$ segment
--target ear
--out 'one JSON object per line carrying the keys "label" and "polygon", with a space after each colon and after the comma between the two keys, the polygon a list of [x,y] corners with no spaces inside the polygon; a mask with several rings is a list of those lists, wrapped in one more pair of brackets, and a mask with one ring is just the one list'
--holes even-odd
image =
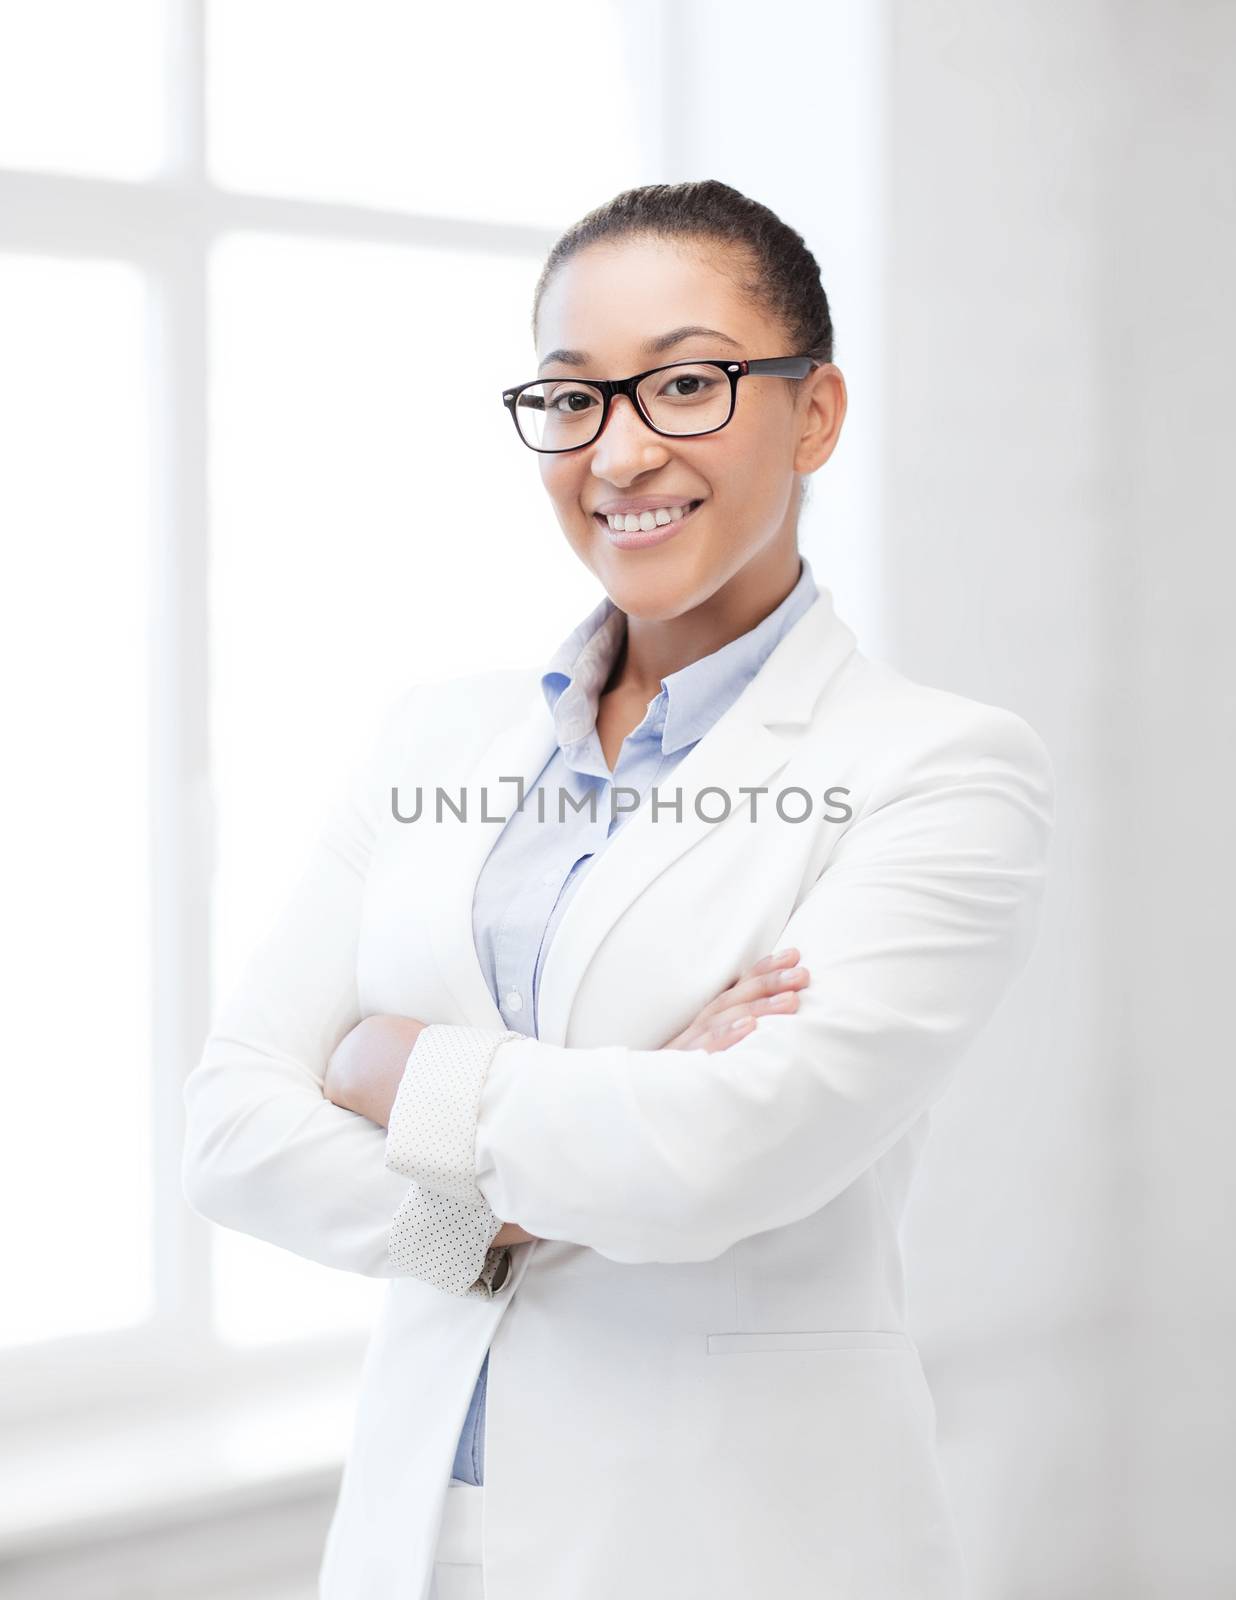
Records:
{"label": "ear", "polygon": [[834,363],[825,363],[810,374],[803,384],[806,394],[802,415],[802,429],[794,456],[794,470],[805,475],[814,472],[829,459],[837,443],[847,410],[847,392],[843,373]]}

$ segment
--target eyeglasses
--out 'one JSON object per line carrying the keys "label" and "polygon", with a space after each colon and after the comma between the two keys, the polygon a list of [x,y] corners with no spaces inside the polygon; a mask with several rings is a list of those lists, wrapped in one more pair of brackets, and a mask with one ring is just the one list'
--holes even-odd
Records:
{"label": "eyeglasses", "polygon": [[626,395],[649,428],[665,437],[697,437],[721,430],[733,417],[739,378],[746,376],[771,376],[800,379],[825,363],[813,355],[800,355],[781,358],[679,361],[618,380],[541,379],[518,385],[502,393],[522,443],[543,454],[578,450],[594,442],[604,430],[615,395]]}

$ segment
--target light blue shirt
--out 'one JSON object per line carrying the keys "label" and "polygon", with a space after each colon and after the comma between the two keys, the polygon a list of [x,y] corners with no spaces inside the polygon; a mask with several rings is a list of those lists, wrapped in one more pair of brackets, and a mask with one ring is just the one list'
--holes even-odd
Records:
{"label": "light blue shirt", "polygon": [[[661,790],[671,772],[756,675],[775,646],[816,599],[818,592],[808,559],[800,553],[801,570],[797,584],[769,615],[744,635],[664,678],[640,725],[624,738],[613,772],[607,767],[596,728],[598,702],[623,640],[627,616],[606,596],[563,642],[542,674],[541,685],[554,722],[557,747],[502,829],[480,872],[473,903],[474,943],[485,977],[506,1027],[536,1038],[540,975],[557,926],[593,861],[634,812],[620,809],[611,817],[610,787],[622,786],[644,797],[654,784]],[[471,1484],[482,1484],[488,1352],[479,1374],[457,1448],[451,1476]],[[544,822],[538,810],[537,788],[544,789]],[[560,804],[559,788],[571,797]]]}

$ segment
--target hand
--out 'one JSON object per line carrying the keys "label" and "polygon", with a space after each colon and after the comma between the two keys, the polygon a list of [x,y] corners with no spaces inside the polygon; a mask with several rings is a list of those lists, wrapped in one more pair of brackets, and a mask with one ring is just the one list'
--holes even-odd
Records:
{"label": "hand", "polygon": [[415,1019],[383,1014],[376,1014],[361,1020],[339,1043],[329,1059],[323,1083],[323,1094],[335,1103],[386,1127],[408,1058],[425,1023]]}
{"label": "hand", "polygon": [[[425,1022],[381,1013],[362,1019],[340,1042],[329,1059],[323,1083],[323,1093],[335,1103],[385,1127],[389,1124],[390,1113],[410,1055]],[[505,1222],[491,1243],[495,1247],[539,1239],[513,1223]]]}
{"label": "hand", "polygon": [[527,1232],[515,1223],[504,1223],[491,1242],[491,1248],[525,1242],[532,1242],[541,1237]]}
{"label": "hand", "polygon": [[797,991],[807,986],[811,978],[806,968],[797,966],[799,950],[792,947],[763,958],[703,1008],[689,1026],[667,1043],[664,1048],[685,1050],[702,1049],[710,1053],[719,1052],[749,1035],[761,1014],[791,1014],[799,1008]]}
{"label": "hand", "polygon": [[[748,1035],[760,1014],[792,1014],[798,1007],[797,993],[811,981],[808,969],[796,965],[800,953],[795,946],[764,957],[700,1011],[692,1023],[664,1047],[672,1049],[703,1049],[711,1053],[720,1051]],[[534,1240],[540,1236],[530,1235],[513,1223],[505,1223],[493,1241],[494,1246]]]}

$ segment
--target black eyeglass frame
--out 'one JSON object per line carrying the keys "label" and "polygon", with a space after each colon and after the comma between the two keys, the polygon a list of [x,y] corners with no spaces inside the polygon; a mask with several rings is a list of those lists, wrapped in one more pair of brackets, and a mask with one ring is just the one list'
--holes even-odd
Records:
{"label": "black eyeglass frame", "polygon": [[[733,360],[705,359],[687,359],[655,367],[621,380],[565,377],[540,378],[517,385],[503,393],[503,401],[509,412],[521,443],[538,453],[566,453],[588,447],[600,437],[607,423],[613,399],[619,394],[626,395],[645,424],[659,436],[676,439],[705,437],[724,428],[734,416],[738,381],[747,374],[803,379],[814,369],[826,364],[822,358],[804,354],[788,357]],[[730,403],[726,419],[715,427],[693,433],[671,432],[657,428],[644,410],[637,393],[637,387],[645,378],[655,373],[686,365],[694,366],[709,365],[725,372],[730,382]],[[529,443],[522,433],[516,411],[519,395],[527,389],[554,382],[586,384],[602,393],[601,418],[595,434],[585,443],[547,450]]]}

